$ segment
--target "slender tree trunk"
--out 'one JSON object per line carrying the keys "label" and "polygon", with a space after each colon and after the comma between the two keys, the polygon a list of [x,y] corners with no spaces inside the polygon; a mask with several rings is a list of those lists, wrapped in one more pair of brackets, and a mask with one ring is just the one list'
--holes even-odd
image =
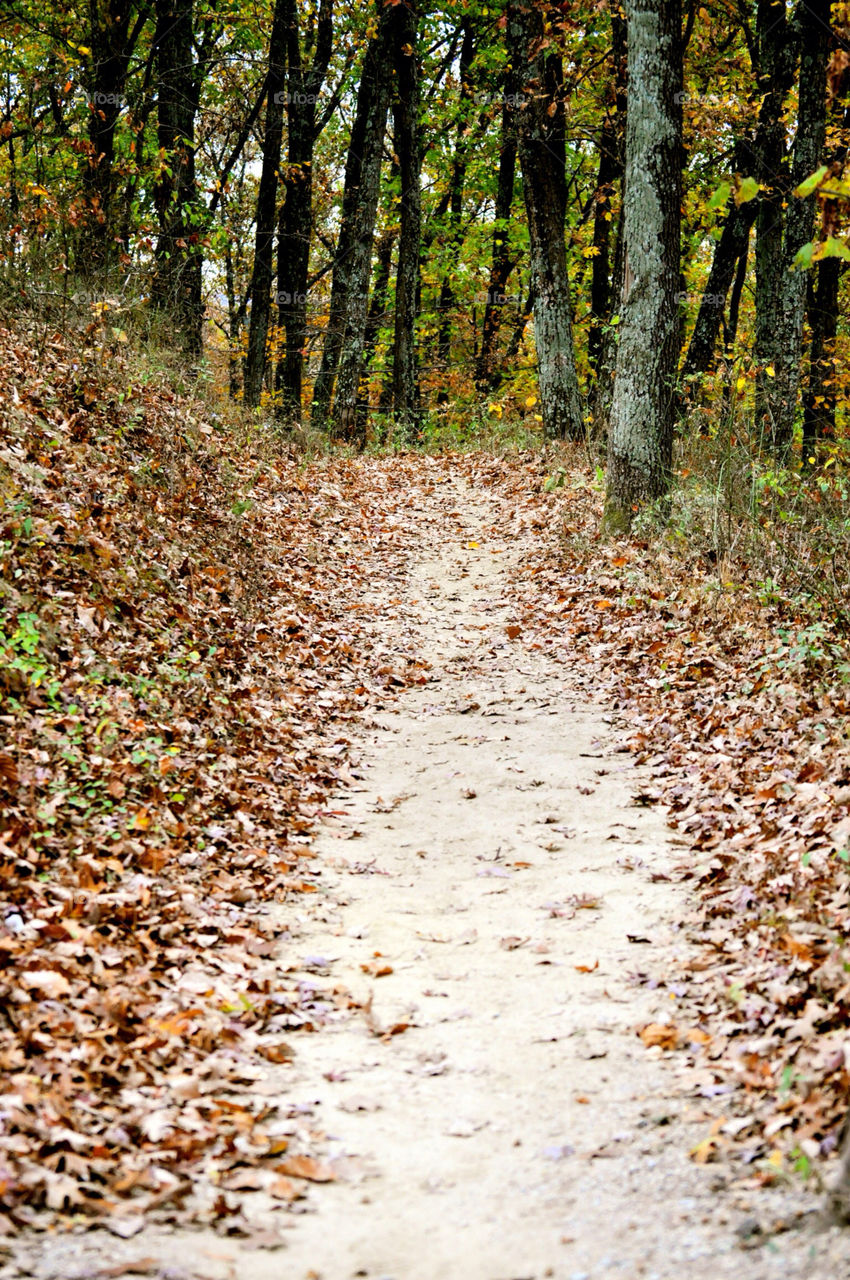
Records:
{"label": "slender tree trunk", "polygon": [[[363,399],[362,383],[369,314],[369,296],[375,228],[379,195],[381,160],[389,97],[388,93],[382,100],[381,136],[371,164],[363,173],[356,219],[356,230],[347,267],[346,304],[333,413],[334,432],[343,439],[364,447],[366,439],[366,422],[364,414],[357,410]],[[389,86],[392,48],[392,33],[389,25],[384,32],[385,39],[381,47],[383,83]]]}
{"label": "slender tree trunk", "polygon": [[483,319],[481,345],[475,372],[475,385],[480,394],[485,394],[494,388],[499,335],[507,301],[506,290],[514,265],[510,233],[510,222],[513,200],[517,155],[516,111],[516,80],[509,72],[505,82],[501,119],[501,131],[496,199],[494,212],[492,258]]}
{"label": "slender tree trunk", "polygon": [[87,39],[90,50],[88,57],[90,69],[86,77],[89,115],[87,129],[90,153],[82,174],[83,193],[88,217],[83,228],[77,265],[82,274],[95,274],[117,263],[120,239],[114,207],[117,183],[115,171],[115,141],[118,122],[125,107],[125,90],[128,67],[139,36],[148,18],[148,6],[143,2],[140,9],[125,0],[88,0],[89,21]]}
{"label": "slender tree trunk", "polygon": [[273,275],[273,243],[275,227],[278,179],[281,157],[285,98],[285,70],[293,26],[297,28],[297,12],[294,0],[275,0],[269,51],[265,126],[262,151],[262,163],[257,201],[254,264],[252,276],[250,321],[244,379],[244,400],[247,405],[256,406],[260,402],[266,369],[266,351],[271,304],[271,290]]}
{"label": "slender tree trunk", "polygon": [[720,238],[716,244],[711,267],[682,369],[683,379],[694,380],[711,367],[722,320],[726,298],[735,277],[736,267],[743,258],[746,262],[750,233],[756,214],[756,202],[748,202],[738,206],[732,206],[726,216]]}
{"label": "slender tree trunk", "polygon": [[[816,265],[816,282],[810,288],[808,298],[808,318],[811,331],[811,341],[808,378],[803,397],[803,464],[809,467],[811,458],[816,456],[818,441],[835,434],[837,398],[835,352],[838,322],[839,287],[843,266],[838,258],[826,258]],[[850,129],[850,106],[845,105],[850,91],[850,67],[843,64],[843,49],[834,52],[828,75],[832,96],[831,115],[841,130],[839,145],[833,148],[828,158],[834,172],[841,173],[846,165],[848,156],[847,136]],[[836,234],[839,215],[839,202],[828,198],[823,205],[819,236],[821,240]]]}
{"label": "slender tree trunk", "polygon": [[418,0],[405,0],[390,9],[390,39],[396,79],[396,93],[393,104],[395,150],[399,161],[401,184],[401,212],[395,298],[395,324],[393,354],[393,407],[395,420],[403,435],[409,435],[416,425],[420,408],[416,326],[419,306],[421,235],[421,191],[420,88],[418,24]]}
{"label": "slender tree trunk", "polygon": [[194,23],[193,0],[156,0],[157,26],[156,34],[158,85],[158,144],[169,168],[162,167],[153,192],[160,222],[152,296],[155,305],[172,318],[183,347],[195,358],[202,350],[202,289],[201,212],[195,178],[195,152],[194,139],[199,89],[194,62]]}
{"label": "slender tree trunk", "polygon": [[[326,427],[348,321],[349,307],[353,295],[352,272],[356,269],[362,277],[363,262],[370,262],[379,191],[380,175],[389,99],[388,9],[378,10],[378,29],[367,48],[362,68],[354,121],[351,132],[345,174],[340,226],[334,263],[328,324],[325,334],[320,368],[314,385],[311,415],[313,426]],[[355,297],[353,301],[356,309],[362,300]]]}
{"label": "slender tree trunk", "polygon": [[542,9],[531,0],[520,0],[509,5],[507,21],[510,57],[526,100],[518,112],[518,148],[529,232],[531,281],[534,298],[534,325],[540,397],[544,434],[548,439],[584,437],[584,428],[575,361],[564,227],[566,207],[564,113],[561,58],[545,41]]}
{"label": "slender tree trunk", "polygon": [[817,279],[809,312],[811,339],[809,374],[803,398],[803,461],[808,466],[819,441],[834,436],[835,429],[837,397],[836,393],[834,361],[837,332],[839,292],[841,265],[839,259],[823,259],[817,266]]}
{"label": "slender tree trunk", "polygon": [[395,228],[389,228],[381,237],[377,248],[375,277],[366,324],[361,377],[356,407],[355,438],[365,443],[367,438],[369,407],[368,387],[366,382],[367,374],[375,353],[380,326],[387,320],[387,299],[392,267],[392,258],[396,237]]}
{"label": "slender tree trunk", "polygon": [[626,113],[626,61],[627,57],[626,24],[623,18],[612,12],[612,55],[614,67],[614,113],[607,112],[600,132],[598,173],[594,207],[594,221],[592,271],[590,306],[590,326],[588,338],[588,361],[595,378],[599,375],[604,345],[605,326],[610,321],[612,292],[610,252],[611,232],[611,197],[614,183],[622,177],[624,161],[624,145]]}
{"label": "slender tree trunk", "polygon": [[756,17],[758,50],[757,83],[763,97],[755,156],[756,177],[762,185],[756,216],[756,314],[754,348],[756,367],[756,415],[768,442],[773,440],[779,402],[772,392],[774,378],[765,370],[774,369],[779,359],[783,320],[781,312],[785,267],[783,238],[785,201],[788,193],[785,130],[782,115],[785,98],[793,79],[793,55],[786,10],[786,0],[758,0]]}
{"label": "slender tree trunk", "polygon": [[629,528],[635,509],[665,496],[670,485],[679,339],[677,292],[679,288],[682,118],[681,109],[682,60],[679,0],[627,0],[629,103],[626,168],[625,229],[626,271],[609,442],[605,529],[615,533]]}
{"label": "slender tree trunk", "polygon": [[[771,392],[775,450],[786,455],[791,446],[797,406],[803,347],[803,331],[808,273],[793,266],[794,258],[801,248],[812,240],[815,224],[816,196],[801,198],[791,194],[785,216],[784,265],[780,303],[781,323],[774,380]],[[826,81],[829,35],[830,0],[807,0],[797,17],[800,24],[799,97],[791,181],[792,191],[816,170],[823,156],[826,128]]]}
{"label": "slender tree trunk", "polygon": [[[475,54],[475,46],[472,22],[465,18],[463,25],[464,33],[459,62],[460,80],[460,95],[455,144],[455,150],[450,181],[449,224],[444,246],[446,263],[441,284],[438,307],[437,360],[442,370],[447,372],[451,364],[451,340],[453,327],[455,299],[453,279],[462,242],[462,222],[463,200],[468,158],[469,111],[472,101],[472,85],[470,73]],[[439,396],[439,402],[444,403],[448,398],[448,391],[444,389]]]}
{"label": "slender tree trunk", "polygon": [[285,356],[277,365],[276,388],[281,397],[280,413],[284,420],[301,423],[304,356],[307,334],[309,260],[312,234],[313,155],[317,138],[317,109],[332,50],[333,26],[333,0],[321,0],[317,20],[315,51],[310,67],[304,71],[297,11],[289,31],[287,98],[287,162],[283,179],[285,195],[279,218],[277,261],[277,296],[280,324],[286,337]]}

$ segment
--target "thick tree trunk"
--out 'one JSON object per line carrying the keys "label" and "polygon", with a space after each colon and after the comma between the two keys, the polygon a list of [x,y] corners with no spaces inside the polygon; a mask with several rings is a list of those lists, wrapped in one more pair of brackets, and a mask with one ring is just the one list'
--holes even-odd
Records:
{"label": "thick tree trunk", "polygon": [[286,165],[283,179],[285,195],[279,218],[277,261],[277,298],[280,324],[286,337],[285,358],[277,364],[276,389],[281,396],[280,415],[284,420],[301,423],[304,352],[307,336],[309,259],[312,233],[313,156],[317,137],[317,109],[332,50],[333,26],[333,0],[321,0],[317,19],[315,52],[309,69],[304,71],[297,13],[289,31],[288,68],[286,103],[288,140]]}
{"label": "thick tree trunk", "polygon": [[494,214],[492,256],[483,320],[481,346],[476,366],[475,379],[476,388],[482,395],[492,390],[497,379],[496,369],[499,335],[507,303],[506,290],[514,265],[510,234],[510,222],[513,200],[517,153],[516,110],[515,98],[516,92],[515,78],[510,72],[506,77],[502,108],[498,179]]}
{"label": "thick tree trunk", "polygon": [[247,405],[256,406],[260,402],[266,369],[266,351],[271,304],[271,290],[273,275],[273,243],[275,227],[278,179],[281,157],[285,98],[285,71],[293,27],[297,28],[297,12],[294,0],[275,0],[269,51],[265,126],[262,150],[262,163],[257,201],[254,262],[252,277],[250,321],[244,379],[244,400]]}
{"label": "thick tree trunk", "polygon": [[[322,428],[326,426],[348,321],[352,275],[356,263],[362,279],[363,262],[370,262],[379,191],[380,176],[389,100],[388,10],[380,8],[378,30],[367,47],[361,73],[355,116],[351,131],[344,183],[340,226],[334,263],[328,324],[325,334],[320,368],[314,386],[311,413],[312,425]],[[355,309],[361,300],[353,299]]]}
{"label": "thick tree trunk", "polygon": [[201,212],[195,178],[195,154],[194,139],[199,89],[194,62],[194,23],[193,0],[156,0],[157,26],[156,34],[157,60],[158,146],[167,159],[168,171],[162,168],[153,193],[161,225],[155,255],[155,274],[152,292],[153,303],[171,318],[187,354],[197,357],[202,349],[202,289]]}
{"label": "thick tree trunk", "polygon": [[[803,348],[803,331],[808,273],[793,266],[794,257],[814,236],[816,197],[799,198],[791,194],[786,212],[783,251],[784,272],[780,300],[781,326],[771,398],[774,449],[780,454],[787,454],[791,445],[797,406]],[[800,26],[799,97],[791,181],[791,192],[816,170],[823,156],[826,127],[826,80],[829,36],[830,0],[808,0],[797,15]]]}
{"label": "thick tree trunk", "polygon": [[629,101],[627,139],[625,214],[625,282],[610,429],[606,503],[604,526],[609,533],[627,530],[637,508],[664,497],[670,485],[679,339],[677,292],[679,288],[682,118],[681,103],[682,60],[679,0],[627,0]]}
{"label": "thick tree trunk", "polygon": [[626,24],[624,19],[612,13],[612,56],[614,67],[614,113],[607,112],[600,132],[598,173],[594,205],[594,219],[592,271],[590,303],[590,326],[588,338],[588,361],[595,378],[599,376],[604,345],[605,326],[610,322],[612,292],[610,251],[611,237],[611,197],[614,183],[623,176],[625,124],[627,118],[626,99],[626,63],[627,57]]}
{"label": "thick tree trunk", "polygon": [[406,0],[390,9],[390,38],[396,78],[396,93],[393,104],[395,150],[399,161],[401,184],[401,212],[395,298],[395,326],[393,352],[393,410],[396,423],[404,436],[410,435],[417,423],[420,405],[416,328],[419,304],[421,238],[421,193],[420,86],[417,0]]}
{"label": "thick tree trunk", "polygon": [[531,0],[520,0],[509,5],[507,21],[510,58],[525,101],[518,111],[518,148],[529,231],[531,280],[534,299],[534,325],[540,397],[544,434],[548,439],[584,437],[584,428],[575,361],[565,238],[565,156],[564,113],[561,58],[545,41],[542,9]]}

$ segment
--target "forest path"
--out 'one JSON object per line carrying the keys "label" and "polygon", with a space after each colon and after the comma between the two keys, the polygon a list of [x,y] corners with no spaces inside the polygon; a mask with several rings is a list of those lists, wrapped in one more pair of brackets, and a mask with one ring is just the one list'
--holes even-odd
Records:
{"label": "forest path", "polygon": [[[114,1259],[168,1257],[172,1267],[154,1274],[239,1280],[582,1280],[605,1276],[741,1280],[847,1274],[849,1251],[834,1238],[791,1232],[755,1249],[744,1250],[740,1226],[752,1214],[769,1221],[801,1203],[796,1189],[717,1194],[711,1169],[694,1164],[687,1153],[708,1131],[699,1101],[678,1087],[674,1058],[644,1047],[636,1028],[675,1020],[675,995],[649,980],[675,975],[690,953],[677,924],[689,909],[687,887],[665,877],[685,853],[673,847],[661,812],[633,802],[642,779],[620,748],[623,728],[576,696],[564,671],[513,633],[509,568],[525,553],[522,541],[498,526],[495,505],[454,476],[410,498],[409,520],[421,520],[429,544],[403,577],[372,585],[399,653],[415,654],[431,664],[428,683],[405,692],[363,726],[355,745],[356,784],[339,792],[314,847],[322,887],[294,918],[291,902],[274,908],[292,935],[294,951],[318,987],[345,987],[356,1003],[317,1033],[293,1036],[294,1063],[279,1070],[297,1123],[336,1174],[286,1214],[282,1252],[206,1233],[144,1231],[132,1241],[114,1241]],[[59,1269],[38,1269],[38,1276],[108,1274],[74,1269],[70,1253]]]}

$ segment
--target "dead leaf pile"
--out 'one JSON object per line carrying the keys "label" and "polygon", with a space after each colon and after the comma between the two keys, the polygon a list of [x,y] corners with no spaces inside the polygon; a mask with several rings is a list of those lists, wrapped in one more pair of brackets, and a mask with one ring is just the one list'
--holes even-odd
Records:
{"label": "dead leaf pile", "polygon": [[286,1100],[287,1037],[345,1015],[349,997],[331,981],[301,972],[287,932],[267,920],[270,902],[322,901],[321,873],[305,847],[330,788],[349,776],[347,723],[362,709],[427,676],[417,658],[386,650],[367,586],[372,574],[391,576],[403,565],[405,535],[393,513],[406,502],[406,463],[379,464],[369,473],[382,501],[365,502],[362,464],[343,460],[302,468],[269,448],[258,456],[200,403],[161,386],[136,387],[120,355],[105,368],[94,351],[0,330],[0,555],[0,1153],[0,1207],[8,1227],[97,1216],[129,1235],[142,1214],[192,1215],[234,1229],[239,1206],[230,1191],[253,1185],[288,1203],[326,1166],[309,1164],[315,1133]]}
{"label": "dead leaf pile", "polygon": [[687,973],[665,977],[681,1006],[675,1024],[642,1029],[644,1041],[694,1064],[689,1077],[697,1097],[716,1099],[726,1118],[710,1144],[712,1159],[723,1149],[754,1179],[768,1181],[793,1164],[802,1173],[835,1150],[847,1107],[850,1066],[850,752],[848,748],[848,686],[841,670],[842,640],[824,624],[814,645],[790,605],[761,603],[745,562],[724,571],[692,554],[677,535],[604,544],[598,541],[601,493],[581,466],[569,473],[565,487],[551,494],[542,491],[540,462],[526,459],[524,467],[480,459],[468,465],[475,476],[503,496],[504,527],[531,530],[540,550],[516,575],[516,609],[526,643],[550,652],[578,688],[614,707],[628,728],[621,748],[653,773],[657,783],[641,803],[664,803],[683,846],[682,878],[693,878],[699,891],[692,918],[684,923],[704,953]]}

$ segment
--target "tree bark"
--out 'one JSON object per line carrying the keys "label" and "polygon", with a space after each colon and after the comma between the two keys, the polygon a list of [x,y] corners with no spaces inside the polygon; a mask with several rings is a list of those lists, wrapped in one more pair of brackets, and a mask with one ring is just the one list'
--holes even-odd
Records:
{"label": "tree bark", "polygon": [[172,319],[185,351],[194,358],[202,351],[202,254],[200,246],[201,212],[195,178],[195,123],[200,92],[194,59],[194,21],[193,0],[156,0],[157,27],[155,36],[157,55],[158,146],[166,158],[168,169],[163,166],[155,184],[154,197],[160,222],[152,296],[155,305]]}
{"label": "tree bark", "polygon": [[508,6],[507,22],[510,58],[525,100],[518,111],[518,146],[530,243],[530,267],[534,307],[534,326],[540,398],[544,435],[550,439],[584,437],[584,428],[575,361],[564,227],[566,208],[564,113],[561,58],[545,41],[543,11],[534,0],[518,0]]}
{"label": "tree bark", "polygon": [[502,103],[499,165],[492,237],[492,257],[483,319],[481,345],[475,372],[475,384],[479,394],[485,394],[494,389],[498,379],[496,369],[499,335],[507,301],[506,288],[515,264],[511,245],[510,222],[513,200],[517,155],[516,104],[516,78],[510,71],[506,76]]}
{"label": "tree bark", "polygon": [[375,276],[366,324],[360,385],[357,397],[355,435],[357,440],[365,443],[367,438],[368,418],[370,405],[366,380],[371,363],[375,353],[380,326],[386,321],[388,292],[392,268],[392,258],[396,237],[395,228],[389,228],[381,237],[377,247]]}
{"label": "tree bark", "polygon": [[362,382],[369,313],[369,294],[372,266],[372,255],[379,194],[382,151],[389,102],[390,60],[393,46],[392,23],[392,18],[378,35],[383,38],[379,51],[380,59],[375,72],[383,77],[378,90],[381,96],[380,136],[375,134],[376,147],[368,168],[363,171],[357,215],[356,229],[347,270],[346,303],[333,414],[334,432],[342,439],[363,447],[366,441],[366,417],[358,408],[363,399]]}
{"label": "tree bark", "polygon": [[[438,306],[437,361],[443,372],[447,373],[451,365],[451,344],[455,295],[452,281],[462,243],[462,218],[464,189],[468,160],[469,109],[472,103],[472,85],[470,74],[475,54],[474,31],[469,18],[463,20],[463,38],[459,62],[460,82],[460,94],[456,127],[455,149],[450,180],[449,215],[447,234],[444,243],[446,265],[443,271]],[[438,403],[445,403],[450,395],[444,388],[438,396]]]}
{"label": "tree bark", "polygon": [[125,90],[128,68],[140,35],[152,11],[146,3],[137,6],[124,0],[89,0],[88,43],[90,47],[89,70],[86,76],[89,115],[87,129],[90,154],[82,175],[83,194],[87,212],[76,266],[83,275],[96,274],[117,263],[121,236],[115,225],[114,205],[116,192],[115,161],[115,135],[121,113],[125,106]]}
{"label": "tree bark", "polygon": [[604,528],[611,533],[627,530],[638,507],[665,497],[670,484],[679,339],[677,292],[679,288],[682,118],[681,104],[682,56],[679,0],[627,0],[629,103],[627,134],[625,214],[625,281],[611,418]]}
{"label": "tree bark", "polygon": [[695,380],[711,367],[722,322],[726,298],[734,280],[737,266],[743,257],[746,261],[751,229],[756,216],[756,202],[748,202],[738,206],[732,206],[726,216],[720,238],[715,247],[712,264],[682,368],[683,380]]}
{"label": "tree bark", "polygon": [[782,113],[785,99],[793,79],[793,42],[790,37],[785,0],[758,0],[756,17],[757,59],[757,85],[763,97],[755,155],[756,177],[763,188],[758,201],[756,220],[756,312],[754,346],[756,366],[756,418],[761,423],[766,441],[773,440],[778,404],[772,393],[773,378],[765,372],[768,367],[774,368],[779,359],[782,324],[781,308],[785,267],[783,242],[784,206],[788,192],[785,135]]}
{"label": "tree bark", "polygon": [[623,176],[625,125],[627,115],[626,100],[626,61],[627,57],[626,24],[623,18],[612,12],[612,56],[614,67],[614,112],[607,111],[600,131],[598,172],[594,205],[594,219],[592,271],[590,302],[590,325],[588,339],[588,362],[595,378],[599,376],[604,346],[604,332],[612,313],[611,252],[611,198],[614,183]]}
{"label": "tree bark", "polygon": [[352,301],[356,310],[365,299],[354,297],[353,271],[362,278],[364,262],[370,263],[379,192],[380,176],[389,100],[388,10],[378,9],[378,29],[367,48],[362,68],[354,120],[351,132],[345,173],[340,226],[334,262],[329,317],[323,345],[321,365],[314,385],[311,412],[311,424],[323,429],[327,424],[340,358],[349,321],[349,308]]}
{"label": "tree bark", "polygon": [[[783,251],[784,263],[780,302],[781,325],[773,384],[770,392],[774,448],[780,456],[787,454],[791,447],[798,399],[803,348],[803,334],[808,273],[793,266],[795,255],[812,240],[815,224],[816,196],[802,198],[789,194],[785,220]],[[797,125],[790,185],[792,191],[816,170],[823,156],[826,128],[826,82],[829,36],[830,0],[807,0],[798,13],[800,49]]]}
{"label": "tree bark", "polygon": [[273,252],[278,179],[281,158],[285,97],[285,71],[293,27],[297,29],[297,12],[294,0],[275,0],[269,51],[265,126],[262,149],[262,163],[256,209],[255,247],[251,291],[251,306],[247,352],[244,376],[244,402],[251,407],[260,403],[266,368],[266,351],[271,304]]}
{"label": "tree bark", "polygon": [[418,24],[418,0],[402,0],[390,10],[390,42],[396,78],[396,90],[393,107],[395,149],[399,160],[401,184],[401,213],[396,278],[393,359],[393,410],[396,423],[404,438],[409,436],[416,426],[420,408],[416,326],[418,317],[421,256],[421,189],[420,88]]}
{"label": "tree bark", "polygon": [[285,194],[278,225],[277,270],[277,298],[280,324],[286,336],[285,358],[277,364],[276,389],[281,396],[280,413],[284,420],[301,424],[304,356],[307,333],[309,259],[312,233],[313,158],[319,130],[317,126],[317,109],[332,51],[333,27],[333,0],[320,0],[316,26],[316,43],[310,67],[304,71],[297,11],[289,30],[288,71],[286,103],[287,127],[287,162],[283,179]]}

